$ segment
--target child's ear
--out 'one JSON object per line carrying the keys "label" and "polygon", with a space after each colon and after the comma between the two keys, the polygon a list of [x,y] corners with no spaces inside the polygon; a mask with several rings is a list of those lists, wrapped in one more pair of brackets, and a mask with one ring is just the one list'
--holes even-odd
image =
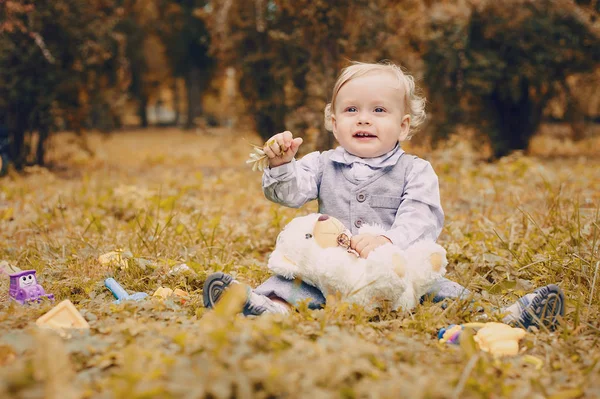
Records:
{"label": "child's ear", "polygon": [[331,118],[332,126],[332,132],[335,138],[337,139],[337,122],[335,117],[336,116],[332,114]]}
{"label": "child's ear", "polygon": [[407,114],[403,116],[401,123],[401,132],[399,137],[399,141],[404,141],[407,139],[410,129],[410,122],[411,118],[409,114]]}

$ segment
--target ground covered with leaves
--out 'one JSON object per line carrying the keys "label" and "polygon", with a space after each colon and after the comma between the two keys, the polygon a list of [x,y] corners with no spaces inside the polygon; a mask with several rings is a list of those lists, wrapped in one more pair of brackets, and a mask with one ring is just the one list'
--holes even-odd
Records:
{"label": "ground covered with leaves", "polygon": [[[414,398],[488,397],[569,398],[600,396],[600,332],[599,246],[600,158],[592,152],[600,143],[596,138],[578,144],[538,137],[529,156],[519,154],[488,164],[481,151],[461,138],[433,151],[409,142],[405,148],[431,161],[439,176],[447,223],[439,242],[449,250],[450,277],[471,289],[484,313],[474,313],[469,301],[448,302],[447,307],[427,302],[408,313],[381,311],[370,313],[332,298],[324,310],[301,309],[290,316],[243,317],[236,314],[235,295],[214,312],[202,308],[202,285],[208,273],[222,270],[253,286],[267,278],[266,259],[281,228],[293,217],[316,210],[316,203],[294,211],[268,202],[261,193],[260,176],[243,163],[258,137],[251,133],[216,130],[201,134],[161,130],[128,132],[110,136],[91,135],[89,144],[95,155],[82,151],[71,135],[56,136],[50,153],[52,169],[34,168],[0,179],[0,262],[37,271],[39,282],[59,300],[70,299],[90,324],[89,331],[58,334],[35,326],[35,320],[54,306],[50,303],[24,307],[8,300],[8,278],[0,275],[0,398],[43,398],[116,397],[139,398],[409,397]],[[567,297],[567,312],[558,331],[531,331],[522,342],[520,355],[499,360],[476,350],[467,339],[460,347],[441,344],[435,338],[440,327],[477,320],[499,320],[492,309],[512,302],[521,295],[547,283],[559,283]],[[116,305],[102,282],[112,276],[130,292],[152,293],[159,287],[179,288],[190,294],[188,301],[150,299]],[[99,257],[114,250],[121,255],[113,261],[101,262]]]}

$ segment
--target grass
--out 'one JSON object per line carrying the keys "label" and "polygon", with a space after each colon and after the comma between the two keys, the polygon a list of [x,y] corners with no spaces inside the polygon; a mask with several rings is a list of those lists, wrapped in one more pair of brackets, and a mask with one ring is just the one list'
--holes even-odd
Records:
{"label": "grass", "polygon": [[[215,129],[207,136],[168,130],[130,132],[106,137],[94,134],[89,139],[96,156],[80,151],[71,135],[55,136],[51,150],[52,169],[31,168],[21,175],[12,174],[0,180],[0,259],[24,269],[36,269],[40,283],[59,300],[69,298],[92,325],[89,333],[61,336],[35,327],[35,320],[54,305],[48,303],[24,308],[8,301],[8,279],[0,279],[0,398],[52,398],[107,397],[148,398],[400,397],[421,398],[527,397],[574,398],[600,396],[600,291],[599,287],[600,204],[600,158],[591,151],[600,141],[593,138],[578,144],[541,137],[534,141],[532,155],[516,154],[491,165],[464,139],[455,139],[435,152],[408,142],[408,150],[429,160],[439,174],[446,224],[439,242],[448,249],[451,271],[449,277],[476,292],[475,301],[488,309],[509,303],[537,286],[558,282],[567,295],[567,312],[558,332],[533,331],[523,341],[520,356],[497,360],[468,346],[441,346],[435,337],[440,327],[479,319],[463,301],[450,302],[446,308],[427,302],[410,313],[368,312],[333,299],[323,311],[300,310],[293,315],[246,318],[235,315],[235,303],[211,313],[201,307],[202,285],[208,272],[225,271],[254,286],[267,279],[266,259],[281,228],[293,217],[317,210],[314,203],[296,211],[270,203],[262,196],[259,173],[252,173],[244,162],[251,149],[249,142],[261,142],[253,133]],[[115,306],[102,281],[111,275],[130,292],[143,291],[152,294],[159,286],[184,289],[192,297],[185,303],[152,300]],[[124,264],[98,262],[99,255],[122,250]],[[193,271],[172,274],[168,271],[185,262]],[[499,316],[488,311],[491,321]]]}

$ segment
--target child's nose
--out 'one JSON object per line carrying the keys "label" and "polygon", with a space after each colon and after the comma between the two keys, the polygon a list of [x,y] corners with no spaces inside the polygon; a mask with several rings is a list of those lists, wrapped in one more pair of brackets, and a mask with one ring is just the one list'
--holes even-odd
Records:
{"label": "child's nose", "polygon": [[361,113],[358,118],[358,124],[361,125],[369,125],[370,123],[369,117],[363,113]]}

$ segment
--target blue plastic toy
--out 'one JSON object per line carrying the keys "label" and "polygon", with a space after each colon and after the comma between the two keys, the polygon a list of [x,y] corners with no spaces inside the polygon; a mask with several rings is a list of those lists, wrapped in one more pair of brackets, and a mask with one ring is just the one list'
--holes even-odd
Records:
{"label": "blue plastic toy", "polygon": [[440,342],[451,344],[459,344],[460,336],[464,326],[453,324],[445,328],[440,329],[437,337]]}
{"label": "blue plastic toy", "polygon": [[453,324],[439,330],[438,334],[438,338],[439,342],[450,344],[459,344],[461,335],[465,328],[470,328],[476,331],[491,323],[474,322],[457,325]]}
{"label": "blue plastic toy", "polygon": [[105,281],[105,285],[117,300],[114,303],[118,304],[125,300],[130,300],[139,301],[145,299],[149,294],[142,292],[137,292],[133,294],[129,295],[121,285],[113,278],[107,278]]}

